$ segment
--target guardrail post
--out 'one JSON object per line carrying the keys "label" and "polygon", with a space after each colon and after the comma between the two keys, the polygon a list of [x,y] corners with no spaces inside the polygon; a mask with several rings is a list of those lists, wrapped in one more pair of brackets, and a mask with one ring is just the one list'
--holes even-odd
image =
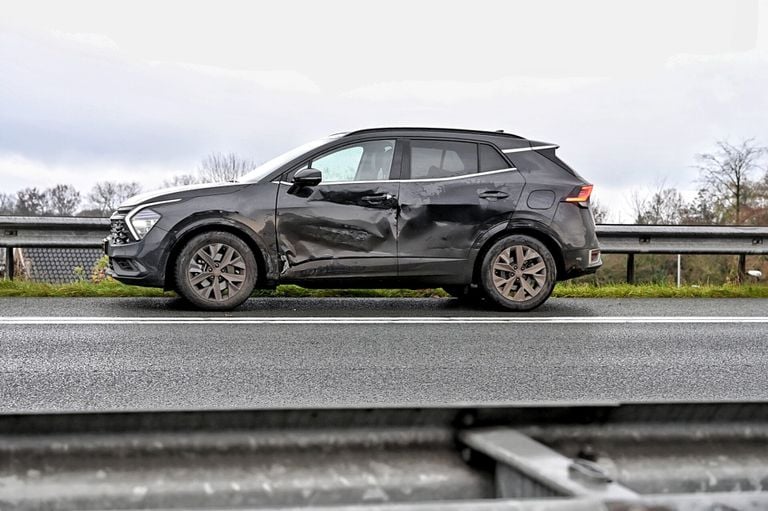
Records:
{"label": "guardrail post", "polygon": [[635,284],[635,268],[634,253],[629,253],[627,256],[626,280],[630,284]]}
{"label": "guardrail post", "polygon": [[5,247],[5,280],[13,280],[14,274],[15,265],[14,256],[14,251],[13,247]]}
{"label": "guardrail post", "polygon": [[738,277],[739,283],[743,283],[745,281],[746,273],[746,254],[740,254],[738,261]]}

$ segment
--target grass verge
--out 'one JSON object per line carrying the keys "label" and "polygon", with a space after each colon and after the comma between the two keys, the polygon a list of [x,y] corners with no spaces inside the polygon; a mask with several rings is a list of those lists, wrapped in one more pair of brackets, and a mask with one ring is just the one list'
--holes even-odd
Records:
{"label": "grass verge", "polygon": [[[623,283],[610,284],[570,283],[559,283],[553,292],[553,297],[571,298],[768,298],[768,285],[736,285],[730,284],[674,287],[666,284],[647,284],[631,285]],[[172,297],[174,293],[152,288],[145,288],[125,285],[111,279],[107,279],[99,283],[84,281],[67,284],[47,284],[21,280],[13,281],[0,281],[0,297]],[[292,285],[283,285],[274,290],[257,290],[253,295],[257,297],[370,297],[393,298],[449,297],[447,293],[441,289],[406,290],[402,289],[308,289]]]}
{"label": "grass verge", "polygon": [[[95,283],[85,281],[63,284],[51,284],[18,280],[10,281],[0,280],[0,297],[164,297],[171,297],[176,295],[172,292],[164,292],[160,289],[125,285],[112,279],[106,279],[101,282]],[[398,289],[308,289],[292,285],[283,285],[274,290],[256,290],[252,296],[261,297],[372,297],[395,298],[445,297],[450,296],[441,289],[410,290]]]}
{"label": "grass verge", "polygon": [[691,285],[678,288],[673,285],[665,284],[643,284],[633,285],[624,283],[602,284],[598,285],[587,283],[566,283],[558,284],[553,293],[553,297],[572,298],[768,298],[768,286],[752,284],[739,285],[735,284],[709,285]]}
{"label": "grass verge", "polygon": [[0,282],[0,297],[151,297],[174,296],[174,293],[165,293],[160,289],[138,287],[125,285],[111,279],[107,279],[97,284],[85,281],[63,284],[51,284],[18,280],[10,281],[4,280]]}

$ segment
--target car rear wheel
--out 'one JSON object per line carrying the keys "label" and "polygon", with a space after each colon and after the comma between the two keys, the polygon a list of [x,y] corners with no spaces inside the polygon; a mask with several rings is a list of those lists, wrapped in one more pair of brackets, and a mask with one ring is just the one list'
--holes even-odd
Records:
{"label": "car rear wheel", "polygon": [[204,310],[229,310],[241,304],[252,294],[257,278],[258,267],[254,256],[250,248],[242,239],[228,232],[207,232],[194,237],[183,248],[176,262],[176,288],[185,299],[194,305]]}
{"label": "car rear wheel", "polygon": [[498,306],[511,311],[529,311],[541,305],[551,294],[555,284],[557,271],[555,261],[550,251],[544,244],[534,238],[523,235],[512,235],[497,241],[485,255],[482,265],[482,286],[487,297]]}

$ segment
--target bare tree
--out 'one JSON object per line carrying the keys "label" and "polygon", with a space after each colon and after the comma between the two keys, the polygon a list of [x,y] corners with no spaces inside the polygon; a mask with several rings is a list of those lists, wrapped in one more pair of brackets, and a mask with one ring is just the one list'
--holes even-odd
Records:
{"label": "bare tree", "polygon": [[106,216],[103,210],[99,208],[86,208],[81,210],[74,216],[81,217],[100,218]]}
{"label": "bare tree", "polygon": [[590,205],[592,212],[593,217],[596,224],[601,224],[606,222],[608,218],[609,214],[608,210],[599,202],[593,198],[594,199],[590,199]]}
{"label": "bare tree", "polygon": [[62,216],[72,216],[77,210],[81,202],[81,194],[71,185],[59,184],[45,191],[46,199],[46,214]]}
{"label": "bare tree", "polygon": [[760,167],[760,161],[768,152],[768,148],[756,145],[753,139],[747,139],[736,145],[723,141],[716,141],[717,149],[712,153],[705,153],[697,155],[697,167],[700,172],[700,179],[706,185],[703,190],[710,196],[712,200],[721,202],[729,209],[733,211],[733,217],[737,225],[742,219],[742,209],[747,199],[746,192],[749,186],[751,172]]}
{"label": "bare tree", "polygon": [[16,201],[15,197],[11,194],[0,193],[0,215],[9,215],[13,214],[16,206]]}
{"label": "bare tree", "polygon": [[210,154],[203,159],[198,169],[199,182],[227,182],[234,181],[242,175],[257,167],[257,164],[252,160],[241,157],[234,153],[220,153],[216,152]]}
{"label": "bare tree", "polygon": [[92,208],[100,211],[104,214],[109,214],[113,212],[121,202],[134,195],[138,194],[141,190],[141,186],[136,182],[126,183],[120,183],[105,181],[96,183],[88,195]]}
{"label": "bare tree", "polygon": [[192,174],[182,174],[174,176],[170,179],[163,181],[163,187],[166,188],[175,187],[196,184],[199,182],[198,178]]}
{"label": "bare tree", "polygon": [[142,190],[141,185],[137,182],[127,182],[123,183],[117,183],[117,192],[118,204],[124,201],[129,198],[139,194]]}
{"label": "bare tree", "polygon": [[681,216],[681,223],[688,224],[697,224],[708,225],[722,223],[723,217],[723,211],[718,205],[713,203],[707,189],[700,189],[695,198],[684,207]]}
{"label": "bare tree", "polygon": [[644,197],[635,191],[632,195],[631,200],[635,223],[640,224],[676,224],[680,223],[685,205],[682,195],[674,188],[664,188],[663,182],[654,193],[649,197]]}
{"label": "bare tree", "polygon": [[46,203],[46,194],[42,191],[35,187],[20,189],[17,193],[15,213],[19,215],[24,216],[40,216],[45,213]]}
{"label": "bare tree", "polygon": [[97,209],[104,214],[110,214],[115,208],[117,204],[117,183],[107,181],[103,182],[97,182],[88,194],[88,198],[93,207],[92,209]]}

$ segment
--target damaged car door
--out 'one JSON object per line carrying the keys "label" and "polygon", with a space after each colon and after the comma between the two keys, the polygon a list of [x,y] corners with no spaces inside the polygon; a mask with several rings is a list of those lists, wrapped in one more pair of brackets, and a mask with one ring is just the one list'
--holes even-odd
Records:
{"label": "damaged car door", "polygon": [[[277,241],[283,266],[281,270],[281,282],[299,281],[304,284],[312,280],[322,281],[322,285],[331,285],[334,278],[344,278],[348,286],[350,278],[393,280],[397,275],[397,200],[401,153],[400,144],[394,139],[371,139],[337,147],[306,162],[282,176],[277,199]],[[321,174],[319,183],[307,182],[300,176],[308,173],[303,169],[314,169]]]}
{"label": "damaged car door", "polygon": [[525,181],[500,152],[490,145],[468,140],[414,139],[409,140],[403,161],[402,181],[399,193],[400,214],[398,219],[399,275],[411,283],[420,278],[428,277],[431,283],[451,284],[466,282],[473,269],[468,259],[471,248],[480,235],[494,226],[509,220],[516,209]]}

